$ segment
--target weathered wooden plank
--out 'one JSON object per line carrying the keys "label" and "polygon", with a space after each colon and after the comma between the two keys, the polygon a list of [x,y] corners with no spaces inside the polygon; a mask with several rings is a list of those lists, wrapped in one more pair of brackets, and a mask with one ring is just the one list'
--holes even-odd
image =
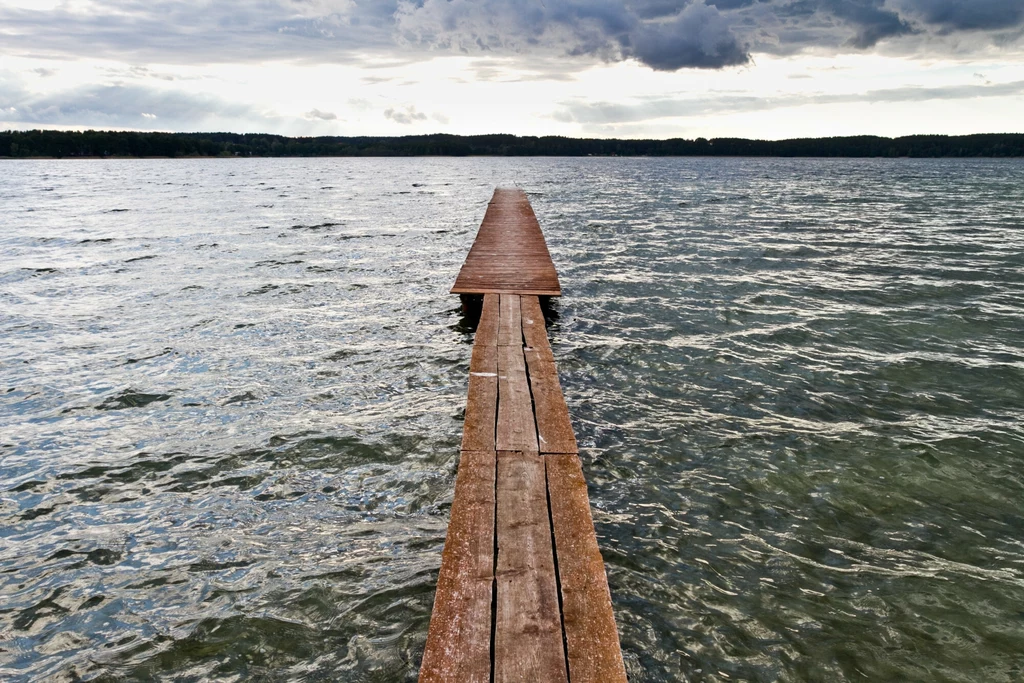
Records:
{"label": "weathered wooden plank", "polygon": [[554,362],[554,359],[547,334],[544,316],[538,297],[534,296],[520,296],[520,302],[523,336],[528,358],[532,355],[543,360]]}
{"label": "weathered wooden plank", "polygon": [[562,610],[571,679],[573,683],[625,683],[626,678],[604,565],[596,539],[585,482],[578,455],[567,454],[544,456],[562,599]]}
{"label": "weathered wooden plank", "polygon": [[477,236],[450,292],[467,294],[495,292],[559,296],[561,292],[557,274],[537,219],[525,193],[517,188],[506,189],[497,188],[483,218]]}
{"label": "weathered wooden plank", "polygon": [[483,450],[495,450],[495,437],[498,397],[498,347],[478,344],[473,346],[462,445],[462,450],[476,451]]}
{"label": "weathered wooden plank", "polygon": [[531,287],[529,282],[523,282],[521,285],[515,286],[491,287],[482,285],[475,289],[474,294],[494,294],[507,293],[510,289],[514,289],[517,293],[529,295],[550,296],[550,291],[542,289],[536,289]]}
{"label": "weathered wooden plank", "polygon": [[495,346],[497,343],[499,324],[499,296],[496,294],[484,294],[480,319],[478,323],[474,340],[474,346],[486,345],[487,346]]}
{"label": "weathered wooden plank", "polygon": [[520,296],[503,294],[499,298],[500,302],[499,323],[497,345],[502,346],[516,346],[521,348],[523,344],[523,339]]}
{"label": "weathered wooden plank", "polygon": [[626,680],[604,567],[597,543],[576,445],[537,295],[560,295],[557,277],[532,208],[521,190],[496,190],[453,293],[486,293],[473,349],[461,462],[420,681],[620,682]]}
{"label": "weathered wooden plank", "polygon": [[492,591],[494,579],[494,554],[496,457],[494,452],[464,451],[461,456],[455,486],[455,492],[437,585],[433,610],[419,677],[421,683],[446,683],[451,681],[488,683],[491,679]]}
{"label": "weathered wooden plank", "polygon": [[577,453],[578,449],[567,408],[561,389],[555,364],[538,358],[537,354],[526,352],[525,356],[528,364],[529,380],[534,407],[539,449],[540,453]]}
{"label": "weathered wooden plank", "polygon": [[496,435],[496,450],[538,452],[537,432],[523,349],[515,346],[498,346],[497,350],[498,358],[498,389],[499,393]]}
{"label": "weathered wooden plank", "polygon": [[555,683],[568,680],[553,558],[551,529],[548,510],[544,460],[536,454],[499,452],[497,458],[497,531],[498,551],[496,576],[497,592],[494,651],[494,682]]}
{"label": "weathered wooden plank", "polygon": [[511,285],[499,287],[490,287],[486,285],[481,285],[474,290],[473,294],[495,294],[506,293],[511,289],[521,294],[544,296],[549,296],[552,294],[548,290],[531,287],[531,283],[525,281],[519,285]]}

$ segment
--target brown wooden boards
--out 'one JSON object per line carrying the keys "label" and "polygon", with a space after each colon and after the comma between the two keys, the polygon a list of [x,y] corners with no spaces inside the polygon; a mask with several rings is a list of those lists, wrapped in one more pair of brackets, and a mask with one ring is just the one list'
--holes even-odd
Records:
{"label": "brown wooden boards", "polygon": [[546,455],[547,478],[562,600],[562,611],[571,680],[575,683],[590,682],[625,682],[626,678],[603,561],[598,547],[592,519],[586,485],[578,455]]}
{"label": "brown wooden boards", "polygon": [[[524,289],[456,290],[471,293],[485,292],[472,353],[462,448],[451,515],[419,681],[563,683],[622,683],[625,675],[603,562],[598,547],[575,438],[563,397],[539,299]],[[541,235],[531,208],[521,192],[497,190],[470,256],[495,257],[500,277],[506,270],[527,281],[536,262],[551,263],[542,241],[519,240],[522,224],[532,224]],[[475,261],[469,258],[459,276],[472,275]],[[521,268],[518,264],[524,254],[534,259]]]}
{"label": "brown wooden boards", "polygon": [[524,192],[517,188],[497,188],[485,214],[476,238],[450,292],[462,294],[510,293],[559,296],[561,292],[559,281],[536,216]]}
{"label": "brown wooden boards", "polygon": [[474,346],[483,345],[488,345],[493,346],[497,344],[499,324],[499,295],[495,294],[484,294],[480,320],[478,323],[475,337]]}
{"label": "brown wooden boards", "polygon": [[477,344],[473,347],[462,444],[462,451],[484,450],[494,450],[498,384],[498,364],[497,359],[498,347]]}
{"label": "brown wooden boards", "polygon": [[455,493],[437,586],[433,611],[421,667],[419,681],[426,683],[459,681],[487,683],[491,680],[491,640],[493,572],[494,567],[495,453],[464,451],[461,456],[456,480]]}
{"label": "brown wooden boards", "polygon": [[536,357],[536,355],[527,353],[529,381],[534,404],[539,452],[544,453],[577,453],[577,446],[566,405],[561,390],[555,364]]}
{"label": "brown wooden boards", "polygon": [[531,353],[536,357],[553,363],[554,359],[548,339],[545,320],[538,297],[534,296],[520,296],[520,302],[523,336],[528,359]]}
{"label": "brown wooden boards", "polygon": [[499,298],[499,323],[497,343],[500,346],[516,346],[521,348],[523,344],[523,337],[521,317],[521,297],[517,295],[510,295],[502,294]]}
{"label": "brown wooden boards", "polygon": [[548,510],[544,458],[534,454],[499,451],[497,474],[497,603],[494,652],[495,682],[555,683],[567,680],[561,621],[555,575],[551,530]]}
{"label": "brown wooden boards", "polygon": [[568,411],[562,394],[553,356],[548,339],[542,310],[538,298],[534,296],[520,296],[520,307],[523,337],[525,342],[524,355],[526,359],[538,434],[539,452],[544,453],[577,453],[577,445],[569,418]]}
{"label": "brown wooden boards", "polygon": [[524,354],[521,346],[498,346],[497,350],[498,360],[498,404],[496,434],[496,450],[511,450],[538,452],[537,432]]}

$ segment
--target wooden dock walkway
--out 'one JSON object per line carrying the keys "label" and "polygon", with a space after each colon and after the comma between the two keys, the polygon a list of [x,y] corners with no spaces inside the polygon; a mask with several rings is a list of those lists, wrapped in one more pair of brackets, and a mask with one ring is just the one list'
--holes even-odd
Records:
{"label": "wooden dock walkway", "polygon": [[450,520],[419,681],[615,683],[626,679],[603,561],[597,544],[582,467],[549,342],[538,294],[561,293],[555,271],[529,202],[520,190],[496,190],[479,234],[453,291],[463,294],[483,293],[483,304],[472,353],[462,448]]}
{"label": "wooden dock walkway", "polygon": [[559,281],[536,216],[524,192],[519,189],[495,189],[494,195],[487,209],[476,238],[452,288],[451,293],[465,294],[512,293],[523,295],[560,296],[561,292]]}

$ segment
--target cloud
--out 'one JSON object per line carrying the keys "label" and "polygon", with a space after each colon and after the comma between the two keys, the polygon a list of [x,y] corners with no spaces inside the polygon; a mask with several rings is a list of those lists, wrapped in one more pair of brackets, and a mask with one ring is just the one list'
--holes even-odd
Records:
{"label": "cloud", "polygon": [[334,113],[330,112],[324,112],[317,109],[314,109],[302,115],[307,119],[311,120],[332,121],[337,120],[338,116]]}
{"label": "cloud", "polygon": [[713,68],[747,63],[750,58],[725,19],[717,9],[702,2],[694,2],[686,7],[670,21],[650,25],[644,24],[631,39],[632,44],[624,53],[635,57],[652,68],[660,70],[675,70],[686,67]]}
{"label": "cloud", "polygon": [[691,99],[683,98],[653,98],[629,104],[606,102],[569,101],[553,114],[554,120],[592,125],[635,123],[665,118],[708,116],[717,114],[762,111],[798,106],[864,103],[922,102],[936,100],[959,100],[979,98],[1017,96],[1024,94],[1024,80],[989,85],[967,84],[938,87],[910,87],[875,90],[864,93],[816,94],[794,94],[768,98],[743,95],[720,94]]}
{"label": "cloud", "polygon": [[424,121],[428,119],[427,115],[417,111],[414,106],[407,106],[402,110],[398,110],[393,108],[389,108],[384,111],[384,117],[399,124],[408,125],[418,121]]}
{"label": "cloud", "polygon": [[112,78],[121,79],[143,79],[150,78],[170,82],[182,80],[198,80],[200,77],[186,77],[174,74],[153,71],[149,68],[142,66],[134,65],[125,67],[108,67],[104,69],[105,73]]}
{"label": "cloud", "polygon": [[975,43],[978,47],[1020,41],[1021,36],[1004,32],[1024,26],[1024,2],[1017,0],[517,0],[401,0],[395,20],[399,37],[403,45],[481,54],[541,54],[614,60],[636,59],[654,69],[711,68],[745,64],[756,51],[793,54],[806,50],[861,51],[902,40],[914,40],[914,49],[940,54]]}
{"label": "cloud", "polygon": [[7,110],[4,118],[6,122],[36,125],[65,125],[102,128],[131,128],[150,129],[158,119],[162,130],[195,130],[205,123],[221,119],[236,119],[266,122],[268,117],[246,105],[234,103],[209,95],[176,90],[158,90],[136,85],[91,85],[64,91],[42,94],[31,93],[9,79],[0,79],[0,110]]}
{"label": "cloud", "polygon": [[78,56],[170,64],[242,63],[284,59],[323,62],[357,62],[366,51],[395,49],[393,16],[397,8],[396,0],[206,0],[199,9],[191,0],[91,0],[87,3],[64,3],[55,9],[34,10],[0,4],[0,24],[4,29],[0,53],[26,53]]}
{"label": "cloud", "polygon": [[855,33],[849,40],[850,44],[857,48],[863,49],[872,47],[884,39],[909,34],[915,32],[910,24],[897,13],[883,7],[884,0],[827,0],[820,3],[821,8],[832,13],[838,18],[844,20],[854,27]]}
{"label": "cloud", "polygon": [[927,24],[937,25],[948,31],[995,30],[1014,28],[1024,23],[1024,3],[1019,0],[902,0],[900,4],[909,14],[914,15]]}
{"label": "cloud", "polygon": [[0,54],[38,54],[115,59],[130,63],[192,64],[245,63],[284,60],[312,63],[343,63],[367,66],[384,58],[406,63],[419,60],[429,51],[497,57],[515,57],[523,68],[557,59],[566,73],[582,69],[598,61],[638,60],[654,69],[715,68],[746,64],[755,53],[795,54],[805,50],[842,52],[873,49],[907,40],[919,52],[938,55],[954,50],[1021,43],[1024,24],[1023,0],[204,0],[201,12],[190,0],[91,0],[87,3],[67,3],[46,11],[0,4],[0,26],[4,27]]}
{"label": "cloud", "polygon": [[546,52],[578,57],[586,56],[611,61],[633,58],[656,69],[673,70],[685,67],[714,68],[747,62],[749,57],[718,8],[699,0],[688,2],[666,2],[659,6],[644,4],[639,14],[630,4],[608,0],[577,1],[573,0],[531,0],[519,3],[497,0],[425,0],[417,3],[403,1],[396,16],[399,35],[409,45],[424,45],[463,52]]}

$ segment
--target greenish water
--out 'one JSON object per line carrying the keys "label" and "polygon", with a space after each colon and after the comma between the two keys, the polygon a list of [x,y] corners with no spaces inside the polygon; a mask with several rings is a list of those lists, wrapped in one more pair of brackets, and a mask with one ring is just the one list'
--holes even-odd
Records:
{"label": "greenish water", "polygon": [[455,473],[472,331],[448,291],[495,185],[517,182],[530,192],[565,290],[549,330],[580,445],[629,674],[632,681],[1019,681],[1024,673],[1024,163],[1017,160],[534,159],[315,160],[5,162],[0,191],[0,575],[0,676],[6,680],[415,680],[426,632]]}

